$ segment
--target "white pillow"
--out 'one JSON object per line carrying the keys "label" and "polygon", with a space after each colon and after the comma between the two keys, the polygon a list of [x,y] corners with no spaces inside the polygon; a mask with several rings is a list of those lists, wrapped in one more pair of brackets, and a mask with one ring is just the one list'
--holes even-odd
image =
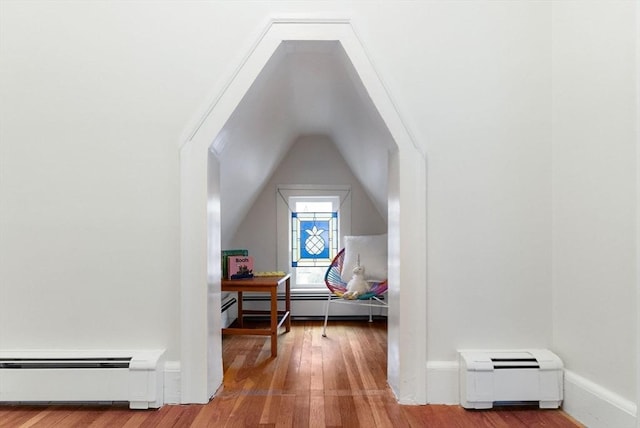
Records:
{"label": "white pillow", "polygon": [[381,281],[387,279],[387,233],[380,235],[344,236],[343,241],[344,243],[345,253],[341,275],[343,282],[347,283],[351,278],[353,274],[353,269],[357,263],[359,254],[360,260],[360,265],[364,267],[365,271],[365,279]]}

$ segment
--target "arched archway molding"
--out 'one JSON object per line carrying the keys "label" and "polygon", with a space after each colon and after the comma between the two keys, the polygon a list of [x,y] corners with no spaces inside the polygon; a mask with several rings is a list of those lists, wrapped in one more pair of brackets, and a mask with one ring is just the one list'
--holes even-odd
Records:
{"label": "arched archway molding", "polygon": [[401,404],[425,404],[427,387],[426,242],[426,161],[424,153],[412,138],[387,90],[368,57],[365,49],[349,20],[288,20],[271,21],[216,99],[208,106],[180,149],[180,294],[181,324],[180,329],[181,403],[206,403],[222,382],[222,363],[220,329],[220,220],[219,165],[214,142],[240,101],[281,42],[291,40],[331,40],[340,42],[396,144],[398,150],[390,155],[388,204],[389,208],[389,263],[388,382]]}

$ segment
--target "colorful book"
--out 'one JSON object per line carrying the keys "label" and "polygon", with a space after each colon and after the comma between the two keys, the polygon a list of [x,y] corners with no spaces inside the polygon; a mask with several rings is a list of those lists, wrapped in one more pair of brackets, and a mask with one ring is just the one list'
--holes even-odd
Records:
{"label": "colorful book", "polygon": [[221,254],[221,258],[222,278],[225,279],[229,279],[228,268],[228,256],[248,256],[248,250],[244,249],[231,249],[229,250],[222,250]]}
{"label": "colorful book", "polygon": [[253,278],[253,274],[254,262],[252,256],[235,255],[231,256],[228,256],[228,271],[230,280],[231,279]]}

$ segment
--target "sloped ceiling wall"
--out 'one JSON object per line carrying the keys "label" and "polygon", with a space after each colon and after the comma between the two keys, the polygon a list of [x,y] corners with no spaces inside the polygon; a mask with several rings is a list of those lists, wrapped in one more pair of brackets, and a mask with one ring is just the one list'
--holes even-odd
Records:
{"label": "sloped ceiling wall", "polygon": [[383,218],[387,219],[387,160],[389,150],[395,150],[395,144],[386,126],[376,110],[350,61],[339,42],[287,41],[280,45],[243,98],[213,143],[221,164],[221,213],[223,245],[233,236],[252,204],[297,137],[312,134],[324,134],[331,138]]}

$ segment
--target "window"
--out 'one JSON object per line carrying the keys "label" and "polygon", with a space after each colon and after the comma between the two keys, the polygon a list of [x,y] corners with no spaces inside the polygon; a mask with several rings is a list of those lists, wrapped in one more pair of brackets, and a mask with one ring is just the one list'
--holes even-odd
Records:
{"label": "window", "polygon": [[328,267],[340,248],[340,236],[349,233],[350,225],[350,187],[343,186],[330,188],[317,186],[279,186],[277,191],[278,243],[278,265],[280,270],[289,271],[292,275],[292,288],[300,290],[324,288],[324,275]]}
{"label": "window", "polygon": [[296,284],[310,286],[321,284],[326,270],[337,253],[338,249],[338,232],[337,228],[338,218],[339,197],[290,197],[289,206],[295,211],[291,212],[290,230],[291,242],[291,266],[296,278]]}
{"label": "window", "polygon": [[338,219],[338,213],[334,207],[338,205],[338,197],[333,197],[326,201],[316,201],[314,197],[291,197],[289,206],[295,210],[291,212],[291,267],[328,267],[337,253],[338,239],[337,227]]}

